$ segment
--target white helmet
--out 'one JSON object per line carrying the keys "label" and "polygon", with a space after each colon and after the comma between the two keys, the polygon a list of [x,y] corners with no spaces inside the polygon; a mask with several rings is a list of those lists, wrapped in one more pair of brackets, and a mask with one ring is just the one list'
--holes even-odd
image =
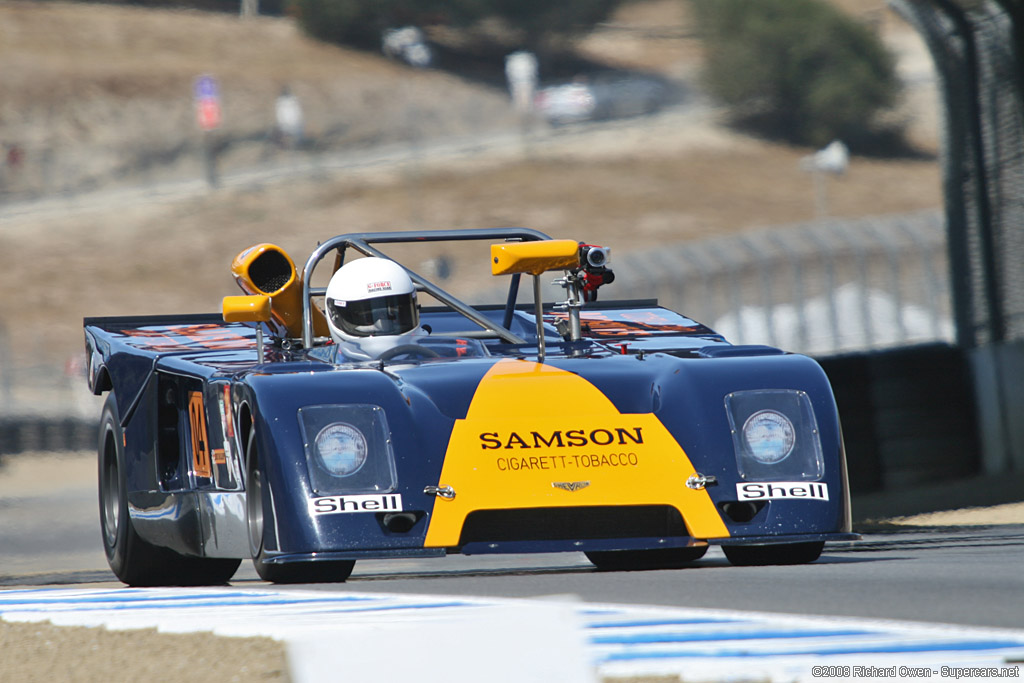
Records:
{"label": "white helmet", "polygon": [[425,333],[419,329],[419,315],[414,284],[405,269],[393,261],[375,257],[367,257],[345,263],[332,277],[325,292],[325,304],[329,329],[335,342],[353,355],[374,358],[391,348],[404,344],[414,343],[415,338]]}

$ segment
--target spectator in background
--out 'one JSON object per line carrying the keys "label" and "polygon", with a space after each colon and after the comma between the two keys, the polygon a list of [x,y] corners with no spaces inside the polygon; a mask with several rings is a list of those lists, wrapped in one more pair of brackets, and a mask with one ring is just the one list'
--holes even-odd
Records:
{"label": "spectator in background", "polygon": [[0,193],[10,190],[7,186],[15,183],[15,179],[19,173],[24,161],[25,153],[22,147],[16,143],[4,146],[3,158],[0,164]]}
{"label": "spectator in background", "polygon": [[533,99],[538,80],[538,63],[536,57],[533,53],[521,50],[508,54],[505,59],[505,70],[514,108],[520,116],[527,117],[533,109]]}
{"label": "spectator in background", "polygon": [[275,103],[276,125],[276,136],[281,146],[290,149],[298,148],[302,143],[304,138],[304,120],[301,106],[297,98],[286,85],[282,89]]}
{"label": "spectator in background", "polygon": [[24,159],[24,151],[18,144],[13,144],[7,147],[6,160],[7,166],[13,171],[20,169]]}
{"label": "spectator in background", "polygon": [[416,68],[429,68],[433,61],[433,54],[422,31],[413,25],[401,28],[393,29],[386,29],[382,34],[382,51],[388,58],[400,60]]}

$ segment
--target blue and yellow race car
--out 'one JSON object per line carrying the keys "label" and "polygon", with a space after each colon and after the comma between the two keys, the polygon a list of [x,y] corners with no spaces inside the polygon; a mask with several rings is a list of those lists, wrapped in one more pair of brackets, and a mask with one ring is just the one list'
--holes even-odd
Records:
{"label": "blue and yellow race car", "polygon": [[[732,345],[708,327],[649,301],[597,301],[597,288],[614,280],[606,249],[521,228],[345,234],[320,243],[299,271],[285,250],[271,244],[254,245],[237,256],[231,269],[244,294],[224,298],[220,314],[92,318],[84,320],[89,388],[108,393],[100,423],[98,466],[102,539],[113,573],[129,585],[219,584],[230,580],[243,558],[251,558],[261,578],[276,582],[344,581],[360,558],[432,557],[455,553],[583,552],[599,570],[685,566],[717,543],[733,564],[801,564],[817,560],[826,541],[853,539],[841,426],[829,381],[815,360],[771,347]],[[414,283],[415,294],[435,301],[415,309],[415,335],[377,355],[351,356],[333,333],[332,323],[358,311],[313,283],[366,257],[386,260]],[[508,278],[506,303],[470,306],[380,251],[385,246],[441,241],[478,244],[494,275]],[[544,302],[540,282],[555,271],[565,301]],[[390,281],[370,281],[370,289],[390,287]]]}

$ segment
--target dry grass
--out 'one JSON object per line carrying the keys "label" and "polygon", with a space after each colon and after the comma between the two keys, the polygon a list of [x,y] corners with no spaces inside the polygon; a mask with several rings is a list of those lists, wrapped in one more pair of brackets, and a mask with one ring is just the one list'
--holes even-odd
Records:
{"label": "dry grass", "polygon": [[200,73],[215,72],[221,79],[246,89],[265,88],[276,94],[275,85],[291,80],[323,82],[336,80],[349,87],[381,78],[393,78],[403,70],[392,63],[304,38],[293,22],[265,17],[242,20],[230,15],[81,3],[45,3],[17,0],[0,2],[2,40],[0,44],[0,61],[19,68],[4,69],[0,79],[13,107],[63,105],[69,97],[167,98],[177,88],[186,99],[191,98],[191,80]]}
{"label": "dry grass", "polygon": [[[17,295],[0,299],[0,324],[5,322],[17,363],[57,363],[80,353],[82,316],[214,311],[223,295],[236,293],[227,266],[238,251],[261,240],[280,243],[300,261],[323,237],[351,231],[520,225],[612,246],[617,253],[641,247],[808,219],[814,216],[813,184],[798,162],[809,150],[766,143],[726,131],[711,121],[666,117],[637,120],[583,136],[544,133],[528,151],[439,164],[426,157],[379,175],[354,172],[214,193],[194,199],[129,207],[0,225],[0,289]],[[191,111],[191,78],[214,67],[224,89],[226,127],[269,127],[269,103],[284,78],[296,85],[313,121],[343,111],[350,136],[370,139],[372,130],[389,130],[400,140],[409,117],[398,90],[483,120],[491,110],[509,116],[504,94],[479,88],[441,73],[416,74],[371,55],[320,45],[301,36],[289,20],[264,18],[243,22],[236,17],[94,5],[0,1],[0,62],[17,68],[0,69],[0,124],[3,134],[109,151],[127,139],[147,141],[196,136]],[[941,204],[939,170],[934,160],[854,159],[847,176],[829,181],[830,212],[839,217],[935,208]],[[583,42],[586,50],[598,51],[604,39],[615,40],[617,58],[638,66],[676,71],[695,68],[692,41],[671,44],[647,31],[600,31]],[[625,6],[618,25],[686,27],[675,1],[657,0]],[[423,248],[415,257],[424,261],[437,251]]]}
{"label": "dry grass", "polygon": [[[53,159],[56,175],[74,175],[78,181],[93,174],[109,182],[111,176],[145,160],[186,148],[194,150],[187,158],[172,158],[181,168],[158,168],[156,178],[198,172],[198,151],[201,135],[195,120],[193,96],[194,79],[207,73],[217,78],[224,122],[214,136],[226,140],[247,140],[270,134],[274,124],[274,99],[285,84],[302,100],[308,134],[328,144],[354,146],[405,137],[412,123],[420,136],[451,134],[469,126],[485,130],[512,120],[503,93],[484,91],[441,72],[418,74],[374,55],[323,44],[305,37],[290,19],[260,17],[244,20],[231,15],[76,3],[0,0],[0,97],[0,143],[17,144],[28,150],[26,168],[44,156]],[[223,165],[251,163],[260,150],[235,148],[221,159]],[[438,116],[438,105],[446,105],[450,115]],[[410,109],[424,109],[412,122]],[[4,179],[19,190],[15,176]]]}
{"label": "dry grass", "polygon": [[[585,161],[557,157],[518,162],[465,174],[449,167],[392,183],[374,184],[347,177],[220,193],[172,205],[155,205],[49,221],[6,236],[10,248],[0,251],[0,289],[21,292],[0,302],[0,318],[19,321],[9,329],[16,352],[23,358],[45,354],[55,361],[79,352],[82,316],[216,311],[222,296],[237,293],[227,267],[235,254],[251,244],[266,241],[282,244],[300,262],[323,237],[344,232],[401,229],[410,227],[457,228],[523,225],[553,234],[611,246],[616,252],[737,230],[810,219],[814,215],[811,179],[798,169],[799,150],[757,145],[733,151],[699,150],[656,159],[623,158]],[[938,170],[928,162],[881,163],[864,160],[856,164],[847,177],[830,183],[830,199],[835,215],[900,212],[939,205]],[[421,247],[414,258],[421,261],[439,254],[440,247]],[[38,235],[61,234],[59,250]]]}
{"label": "dry grass", "polygon": [[24,683],[48,683],[54,681],[72,681],[76,683],[107,683],[112,681],[171,680],[192,681],[196,683],[221,683],[259,681],[287,682],[290,678],[284,643],[267,638],[225,638],[206,633],[168,634],[149,629],[127,630],[108,630],[104,628],[57,627],[47,623],[10,623],[0,620],[0,645],[5,655],[0,661],[0,680]]}

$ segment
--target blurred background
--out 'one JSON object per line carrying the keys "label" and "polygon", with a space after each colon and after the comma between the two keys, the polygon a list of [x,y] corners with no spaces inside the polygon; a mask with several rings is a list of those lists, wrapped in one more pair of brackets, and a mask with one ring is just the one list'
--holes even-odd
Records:
{"label": "blurred background", "polygon": [[[1024,470],[1024,436],[1013,418],[1023,408],[1024,312],[1020,70],[1018,8],[1014,2],[807,0],[148,0],[103,3],[0,0],[0,453],[90,448],[100,407],[84,386],[81,324],[84,316],[212,312],[236,289],[228,265],[242,249],[264,240],[283,246],[300,265],[320,240],[344,232],[522,226],[611,248],[616,281],[601,292],[604,298],[650,298],[701,321],[738,343],[775,345],[819,358],[834,384],[844,424],[855,493]],[[483,249],[430,244],[399,256],[470,303],[491,296]]]}

